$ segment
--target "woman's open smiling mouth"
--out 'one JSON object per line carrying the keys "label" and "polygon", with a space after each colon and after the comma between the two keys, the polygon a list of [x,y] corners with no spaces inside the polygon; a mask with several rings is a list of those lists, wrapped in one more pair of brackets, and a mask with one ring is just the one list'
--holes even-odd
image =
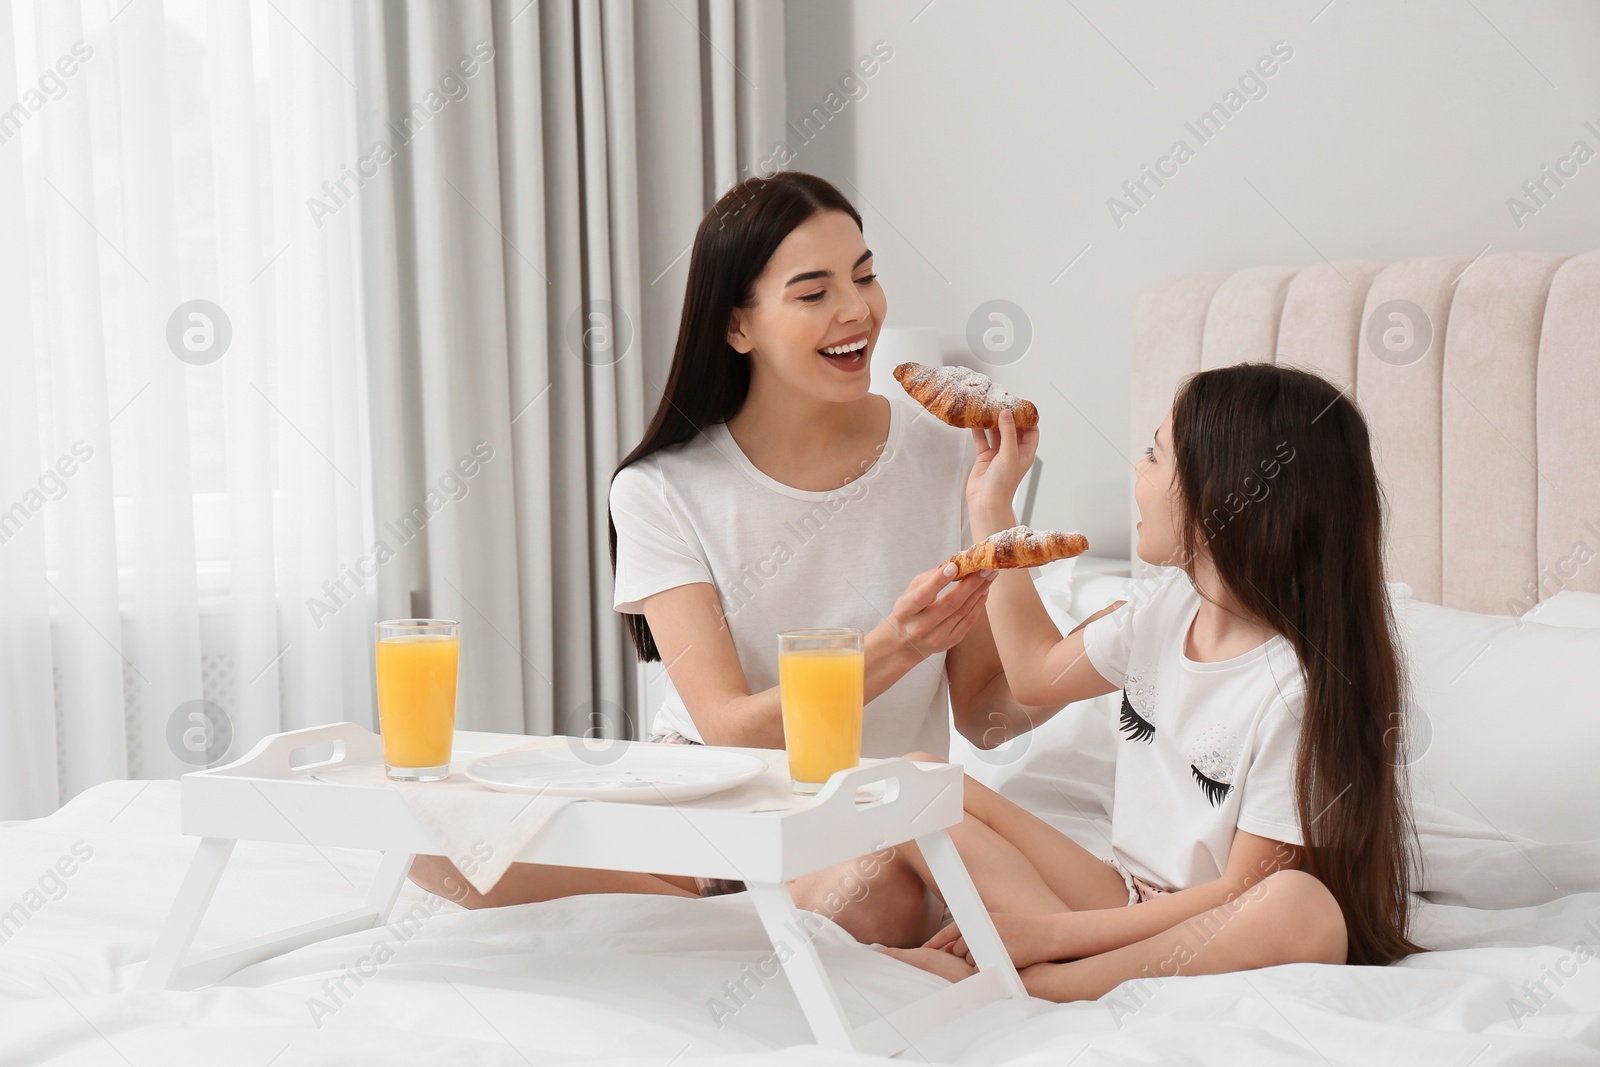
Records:
{"label": "woman's open smiling mouth", "polygon": [[842,370],[855,371],[868,366],[867,353],[870,335],[867,331],[833,345],[826,346],[817,350],[828,362]]}

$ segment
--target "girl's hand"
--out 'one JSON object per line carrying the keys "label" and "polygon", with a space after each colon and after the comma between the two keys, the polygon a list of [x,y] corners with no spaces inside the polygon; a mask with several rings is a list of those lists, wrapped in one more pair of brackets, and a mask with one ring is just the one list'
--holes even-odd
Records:
{"label": "girl's hand", "polygon": [[972,429],[977,455],[966,488],[969,511],[977,511],[985,506],[1010,505],[1018,487],[1031,467],[1037,450],[1039,431],[1037,427],[1018,431],[1011,412],[1002,409],[999,430]]}
{"label": "girl's hand", "polygon": [[947,650],[963,639],[983,612],[995,571],[979,571],[952,583],[953,563],[941,565],[916,576],[895,604],[889,616],[879,626],[889,628],[889,635],[914,652],[919,660]]}
{"label": "girl's hand", "polygon": [[[995,913],[991,918],[1014,965],[1019,969],[1038,963],[1076,957],[1069,951],[1063,952],[1063,928],[1066,921],[1075,917],[1077,913],[1063,913],[1044,916]],[[952,923],[933,936],[924,947],[941,950],[958,956],[975,965],[967,945],[956,924]]]}

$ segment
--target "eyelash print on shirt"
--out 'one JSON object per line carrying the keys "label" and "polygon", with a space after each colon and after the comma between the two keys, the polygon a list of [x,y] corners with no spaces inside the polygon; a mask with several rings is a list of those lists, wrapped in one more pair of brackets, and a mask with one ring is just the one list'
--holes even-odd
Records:
{"label": "eyelash print on shirt", "polygon": [[1126,735],[1129,740],[1149,742],[1153,737],[1156,728],[1134,709],[1125,691],[1120,716],[1120,728]]}
{"label": "eyelash print on shirt", "polygon": [[1191,764],[1191,771],[1196,781],[1212,806],[1219,806],[1231,790],[1231,783],[1223,783],[1215,781],[1202,773],[1195,765]]}
{"label": "eyelash print on shirt", "polygon": [[1197,784],[1212,806],[1220,806],[1231,791],[1239,757],[1234,740],[1225,728],[1213,727],[1195,739],[1191,748],[1191,772]]}
{"label": "eyelash print on shirt", "polygon": [[1155,731],[1157,685],[1154,673],[1147,675],[1142,671],[1129,671],[1125,679],[1124,696],[1120,716],[1120,728],[1130,741],[1151,742]]}

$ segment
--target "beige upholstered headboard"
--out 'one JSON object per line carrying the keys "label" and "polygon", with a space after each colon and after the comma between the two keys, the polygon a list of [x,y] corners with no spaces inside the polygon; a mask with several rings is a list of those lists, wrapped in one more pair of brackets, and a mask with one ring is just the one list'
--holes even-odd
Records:
{"label": "beige upholstered headboard", "polygon": [[1133,442],[1140,453],[1166,412],[1180,378],[1197,370],[1244,361],[1275,361],[1315,369],[1352,390],[1374,433],[1389,505],[1388,577],[1408,583],[1418,598],[1472,611],[1518,614],[1564,589],[1600,592],[1600,251],[1574,256],[1538,253],[1326,263],[1308,267],[1256,267],[1235,272],[1178,276],[1154,285],[1139,301],[1134,324]]}

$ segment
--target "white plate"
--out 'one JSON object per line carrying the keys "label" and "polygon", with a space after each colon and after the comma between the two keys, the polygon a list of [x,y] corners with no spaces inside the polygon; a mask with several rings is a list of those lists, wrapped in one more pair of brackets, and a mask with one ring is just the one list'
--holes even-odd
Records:
{"label": "white plate", "polygon": [[467,778],[499,791],[576,797],[599,800],[657,803],[698,799],[747,782],[767,771],[767,762],[755,756],[710,748],[642,743],[622,745],[598,751],[560,745],[495,754],[470,763],[463,769]]}

